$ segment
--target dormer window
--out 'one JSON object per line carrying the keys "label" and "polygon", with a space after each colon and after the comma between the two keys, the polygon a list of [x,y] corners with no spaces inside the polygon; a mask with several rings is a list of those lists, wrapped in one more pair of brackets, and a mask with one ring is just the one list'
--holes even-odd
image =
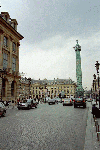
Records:
{"label": "dormer window", "polygon": [[12,49],[15,53],[16,50],[16,45],[13,41]]}
{"label": "dormer window", "polygon": [[14,29],[16,29],[16,25],[14,21],[14,27],[13,25]]}
{"label": "dormer window", "polygon": [[5,15],[5,19],[7,22],[7,15]]}
{"label": "dormer window", "polygon": [[4,36],[4,46],[8,47],[6,46],[8,46],[8,41],[7,37]]}

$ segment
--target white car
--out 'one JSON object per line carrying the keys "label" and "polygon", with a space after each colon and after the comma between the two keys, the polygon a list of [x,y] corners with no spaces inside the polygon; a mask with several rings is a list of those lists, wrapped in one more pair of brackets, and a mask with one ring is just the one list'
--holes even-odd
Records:
{"label": "white car", "polygon": [[46,102],[48,102],[48,100],[52,99],[50,97],[46,97]]}
{"label": "white car", "polygon": [[65,98],[63,102],[63,106],[67,105],[71,105],[72,107],[73,103],[72,99],[68,98]]}
{"label": "white car", "polygon": [[58,97],[54,99],[56,99],[56,102],[61,103],[61,98]]}
{"label": "white car", "polygon": [[6,108],[4,104],[1,102],[0,103],[0,116],[5,116],[6,112]]}
{"label": "white car", "polygon": [[22,109],[29,109],[29,104],[28,106],[27,100],[23,100],[21,103],[20,101],[17,107],[19,110]]}

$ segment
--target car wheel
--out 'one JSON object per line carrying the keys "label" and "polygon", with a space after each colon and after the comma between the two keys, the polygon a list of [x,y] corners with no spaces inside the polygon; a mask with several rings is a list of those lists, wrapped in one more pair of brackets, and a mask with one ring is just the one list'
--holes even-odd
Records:
{"label": "car wheel", "polygon": [[86,108],[86,105],[84,105],[83,108]]}
{"label": "car wheel", "polygon": [[74,105],[74,108],[76,108],[76,105]]}
{"label": "car wheel", "polygon": [[34,107],[37,108],[37,106]]}
{"label": "car wheel", "polygon": [[65,106],[64,103],[63,106]]}
{"label": "car wheel", "polygon": [[51,104],[49,103],[48,103],[49,105]]}
{"label": "car wheel", "polygon": [[29,104],[27,108],[29,111],[30,107]]}
{"label": "car wheel", "polygon": [[17,109],[20,110],[20,108]]}

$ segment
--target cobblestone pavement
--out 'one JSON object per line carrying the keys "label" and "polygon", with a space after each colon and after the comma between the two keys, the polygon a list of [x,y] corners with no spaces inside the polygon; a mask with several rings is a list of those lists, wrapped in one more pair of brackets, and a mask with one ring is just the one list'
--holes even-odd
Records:
{"label": "cobblestone pavement", "polygon": [[7,112],[6,117],[1,117],[0,120],[0,150],[83,150],[85,141],[86,127],[87,120],[88,108],[85,109],[81,108],[75,108],[72,106],[64,106],[60,103],[58,104],[52,105],[44,104],[40,104],[39,103],[38,108],[29,110],[17,110],[17,108],[12,109],[8,109]]}

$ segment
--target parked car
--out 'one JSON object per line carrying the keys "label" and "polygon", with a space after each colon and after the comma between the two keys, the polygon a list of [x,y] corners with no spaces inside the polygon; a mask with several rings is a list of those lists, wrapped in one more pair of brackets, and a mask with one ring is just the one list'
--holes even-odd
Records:
{"label": "parked car", "polygon": [[37,108],[37,102],[33,99],[27,99],[25,100],[24,100],[18,104],[17,108],[20,110],[21,109],[30,109],[34,107]]}
{"label": "parked car", "polygon": [[56,99],[49,99],[48,102],[49,106],[51,104],[55,104],[56,103]]}
{"label": "parked car", "polygon": [[0,116],[5,116],[6,112],[6,108],[4,104],[1,102],[0,103]]}
{"label": "parked car", "polygon": [[[50,97],[46,97],[46,102],[48,102],[48,100],[52,99]],[[45,99],[44,100],[45,102]]]}
{"label": "parked car", "polygon": [[74,103],[74,108],[76,108],[78,106],[84,106],[82,107],[86,108],[86,100],[83,98],[75,98]]}
{"label": "parked car", "polygon": [[63,106],[67,105],[71,105],[72,107],[73,103],[72,99],[68,98],[65,98],[63,102]]}
{"label": "parked car", "polygon": [[38,102],[37,102],[33,99],[27,99],[27,102],[31,109],[32,108],[34,107],[37,108]]}
{"label": "parked car", "polygon": [[55,98],[56,102],[61,103],[61,98],[57,97]]}

